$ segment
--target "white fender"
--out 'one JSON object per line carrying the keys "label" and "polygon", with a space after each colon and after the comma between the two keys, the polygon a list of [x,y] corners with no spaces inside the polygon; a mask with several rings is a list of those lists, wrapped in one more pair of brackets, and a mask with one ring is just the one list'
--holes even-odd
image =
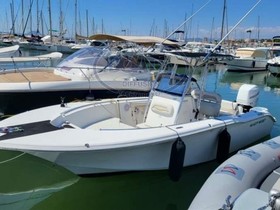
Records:
{"label": "white fender", "polygon": [[249,188],[257,187],[262,180],[272,171],[276,168],[280,166],[280,136],[279,136],[244,150],[241,150],[236,154],[221,164],[208,178],[190,205],[189,210],[212,210],[221,208],[226,202],[227,197],[231,196],[230,202],[232,202],[244,191]]}

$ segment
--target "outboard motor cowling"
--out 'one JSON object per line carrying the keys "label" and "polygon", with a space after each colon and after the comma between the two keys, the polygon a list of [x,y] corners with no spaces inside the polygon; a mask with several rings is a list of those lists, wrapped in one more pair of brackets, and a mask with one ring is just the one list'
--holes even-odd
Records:
{"label": "outboard motor cowling", "polygon": [[239,106],[239,108],[242,108],[242,112],[248,112],[252,107],[256,106],[259,96],[259,90],[257,86],[256,85],[248,84],[243,84],[239,89],[236,101]]}

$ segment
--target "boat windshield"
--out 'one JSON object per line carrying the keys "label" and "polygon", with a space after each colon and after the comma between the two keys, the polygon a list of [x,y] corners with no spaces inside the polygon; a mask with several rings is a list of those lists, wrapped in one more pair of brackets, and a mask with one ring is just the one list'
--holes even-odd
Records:
{"label": "boat windshield", "polygon": [[[155,88],[156,91],[177,95],[183,95],[187,85],[189,85],[188,83],[188,79],[189,77],[185,75],[176,75],[173,77],[170,76],[170,74],[166,74],[162,76],[161,76]],[[193,77],[191,80],[192,82],[196,82],[196,81]]]}
{"label": "boat windshield", "polygon": [[119,51],[112,51],[108,48],[86,47],[88,48],[83,48],[74,53],[63,60],[62,62],[57,65],[57,68],[64,69],[71,69],[76,68],[78,69],[82,68],[87,69],[95,69],[96,67],[102,69],[122,69],[122,70],[134,68],[137,69],[145,67],[145,61],[142,60],[147,59],[142,56],[134,54],[126,54]]}
{"label": "boat windshield", "polygon": [[109,64],[108,63],[107,58],[111,55],[111,51],[109,49],[101,48],[89,47],[85,47],[87,48],[83,48],[72,54],[66,58],[60,63],[59,63],[57,67],[59,68],[66,67],[72,68],[79,67],[87,67],[92,68],[97,66],[104,67]]}

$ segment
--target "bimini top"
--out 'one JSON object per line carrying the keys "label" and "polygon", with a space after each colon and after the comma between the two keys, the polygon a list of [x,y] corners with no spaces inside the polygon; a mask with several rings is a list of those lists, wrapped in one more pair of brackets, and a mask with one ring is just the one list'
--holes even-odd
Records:
{"label": "bimini top", "polygon": [[264,58],[267,58],[269,53],[272,49],[267,47],[261,47],[255,48],[245,47],[243,48],[238,48],[236,51],[236,56],[245,57]]}
{"label": "bimini top", "polygon": [[103,40],[120,41],[133,42],[139,44],[147,46],[150,46],[156,43],[161,43],[163,42],[168,45],[174,45],[178,46],[178,43],[158,37],[150,36],[124,36],[116,35],[100,34],[96,34],[88,38],[91,40]]}

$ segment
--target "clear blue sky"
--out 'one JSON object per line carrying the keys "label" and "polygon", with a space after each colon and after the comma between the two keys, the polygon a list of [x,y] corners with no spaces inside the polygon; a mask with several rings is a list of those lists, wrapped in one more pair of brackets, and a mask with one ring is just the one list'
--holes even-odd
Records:
{"label": "clear blue sky", "polygon": [[[102,32],[102,24],[104,33],[123,35],[154,35],[162,37],[176,28],[184,21],[185,17],[189,17],[209,0],[77,0],[78,8],[77,32],[87,36],[86,11],[88,11],[88,29],[89,35]],[[258,25],[260,38],[270,38],[276,35],[280,35],[280,0],[263,0],[253,11],[238,27],[231,35],[232,38],[246,38],[250,35],[245,31],[251,28],[252,32],[250,36],[257,39]],[[212,37],[219,39],[220,37],[222,21],[223,0],[213,0],[187,23],[186,29],[188,32],[188,37],[210,37],[212,31]],[[225,27],[229,29],[237,23],[243,16],[258,0],[227,0],[227,17],[225,21]],[[74,36],[75,23],[75,0],[62,0],[62,10],[64,17],[64,26],[67,30],[67,36]],[[0,31],[8,31],[11,26],[11,16],[10,5],[13,0],[0,0],[1,4],[0,11]],[[59,29],[59,16],[60,0],[51,0],[52,21],[53,29]],[[14,0],[16,21],[16,32],[22,33],[22,19],[21,0]],[[38,0],[39,4],[39,10],[43,10],[45,32],[49,26],[48,11],[48,0]],[[37,0],[33,0],[32,16],[33,30],[36,31],[36,20]],[[24,18],[26,18],[31,0],[24,0]],[[28,24],[26,32],[30,31],[30,24]]]}

